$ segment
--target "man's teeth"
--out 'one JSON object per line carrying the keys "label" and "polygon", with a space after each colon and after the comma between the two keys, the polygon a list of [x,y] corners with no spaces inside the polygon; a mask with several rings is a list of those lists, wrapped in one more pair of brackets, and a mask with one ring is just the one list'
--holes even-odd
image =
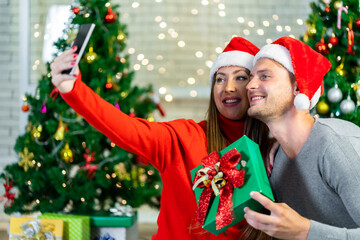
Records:
{"label": "man's teeth", "polygon": [[228,99],[230,100],[225,100],[225,103],[232,103],[240,101],[237,99]]}
{"label": "man's teeth", "polygon": [[257,100],[265,98],[261,96],[259,96],[251,98],[252,101]]}

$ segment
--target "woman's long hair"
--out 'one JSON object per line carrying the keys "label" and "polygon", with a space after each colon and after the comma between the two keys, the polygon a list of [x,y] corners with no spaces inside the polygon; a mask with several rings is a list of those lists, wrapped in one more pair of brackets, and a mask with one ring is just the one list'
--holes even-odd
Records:
{"label": "woman's long hair", "polygon": [[[206,134],[208,146],[208,153],[215,151],[219,151],[226,147],[227,140],[222,132],[220,128],[218,116],[218,111],[215,102],[214,96],[215,74],[211,86],[211,91],[208,110],[206,119],[207,121],[207,134]],[[275,140],[269,137],[269,129],[265,124],[258,120],[250,117],[246,117],[245,124],[245,135],[255,142],[259,145],[261,154],[266,168],[269,166],[268,155]],[[243,234],[239,240],[269,240],[272,238],[264,233],[248,225],[243,230]]]}

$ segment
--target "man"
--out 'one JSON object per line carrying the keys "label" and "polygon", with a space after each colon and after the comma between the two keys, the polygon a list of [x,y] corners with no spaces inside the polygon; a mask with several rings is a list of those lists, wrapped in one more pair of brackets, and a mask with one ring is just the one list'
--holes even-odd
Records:
{"label": "man", "polygon": [[310,115],[309,111],[317,102],[323,90],[322,82],[331,65],[325,57],[318,53],[302,42],[289,37],[283,37],[262,48],[255,57],[254,61],[255,65],[251,73],[250,81],[247,87],[250,106],[248,114],[266,123],[272,134],[280,144],[274,163],[270,178],[270,182],[277,204],[257,192],[252,192],[251,196],[270,211],[270,215],[258,213],[248,208],[244,209],[245,217],[249,224],[275,238],[286,239],[360,239],[360,128],[349,122],[337,119],[324,119],[314,118]]}

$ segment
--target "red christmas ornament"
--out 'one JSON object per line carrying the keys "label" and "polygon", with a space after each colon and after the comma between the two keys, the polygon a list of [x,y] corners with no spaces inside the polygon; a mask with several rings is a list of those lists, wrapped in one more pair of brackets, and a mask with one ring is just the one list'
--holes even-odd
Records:
{"label": "red christmas ornament", "polygon": [[335,36],[333,36],[329,38],[329,43],[330,43],[334,46],[336,46],[338,43],[338,38]]}
{"label": "red christmas ornament", "polygon": [[112,89],[113,87],[113,86],[112,82],[108,82],[105,84],[105,88],[108,90]]}
{"label": "red christmas ornament", "polygon": [[22,107],[22,111],[25,112],[29,111],[29,106],[26,104],[25,103]]}
{"label": "red christmas ornament", "polygon": [[328,54],[329,52],[328,46],[324,43],[324,39],[322,38],[321,37],[321,41],[317,43],[316,42],[315,49],[316,51],[322,54]]}
{"label": "red christmas ornament", "polygon": [[330,7],[328,6],[325,7],[325,12],[328,13],[331,11]]}
{"label": "red christmas ornament", "polygon": [[108,23],[113,23],[117,18],[117,14],[113,11],[111,10],[113,9],[109,8],[107,13],[105,17],[105,21]]}
{"label": "red christmas ornament", "polygon": [[360,18],[358,18],[355,22],[355,24],[356,28],[360,28]]}
{"label": "red christmas ornament", "polygon": [[72,10],[74,14],[79,14],[80,10],[78,7],[73,7]]}

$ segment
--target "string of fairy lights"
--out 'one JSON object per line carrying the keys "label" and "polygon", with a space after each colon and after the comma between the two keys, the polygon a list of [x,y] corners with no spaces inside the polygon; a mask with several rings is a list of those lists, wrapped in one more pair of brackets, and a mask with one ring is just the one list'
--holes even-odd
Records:
{"label": "string of fairy lights", "polygon": [[[198,97],[196,85],[207,86],[207,78],[206,74],[212,66],[213,62],[222,51],[227,42],[222,43],[210,50],[211,54],[204,54],[208,50],[197,49],[193,49],[191,41],[185,41],[181,31],[176,29],[173,25],[178,25],[184,20],[179,16],[171,16],[171,18],[157,14],[153,19],[153,23],[158,26],[160,33],[155,32],[158,41],[162,42],[166,39],[172,40],[172,44],[176,44],[179,50],[189,47],[193,51],[194,61],[199,64],[194,64],[194,74],[184,77],[176,83],[168,84],[167,81],[163,81],[165,77],[161,77],[167,72],[166,62],[171,62],[170,56],[158,55],[153,59],[150,59],[141,47],[136,48],[131,46],[132,42],[130,37],[128,44],[129,48],[128,53],[133,56],[132,62],[134,71],[142,72],[150,72],[157,71],[157,75],[162,79],[158,82],[165,82],[168,86],[161,84],[158,87],[158,91],[165,101],[170,102],[174,99],[171,89],[174,86],[187,87],[189,97]],[[286,25],[281,25],[280,16],[277,14],[272,14],[260,21],[256,21],[242,16],[237,16],[231,15],[227,21],[238,24],[241,29],[242,36],[246,37],[255,36],[263,37],[264,43],[271,43],[274,39],[266,36],[275,35],[277,37],[281,35],[287,35],[295,38],[295,34],[293,34],[293,29],[305,29],[304,25],[304,21],[301,17],[295,18]],[[227,9],[232,9],[222,0],[216,0],[210,1],[206,0],[202,0],[200,6],[194,7],[195,4],[190,4],[186,14],[194,17],[199,16],[205,7],[210,8],[217,12],[216,18],[227,18]],[[125,23],[130,14],[135,15],[139,12],[142,5],[141,1],[132,2],[130,8],[121,15]],[[168,4],[168,1],[159,0],[155,0],[153,4]],[[194,85],[194,89],[190,88]],[[131,33],[131,27],[129,29]]]}
{"label": "string of fairy lights", "polygon": [[[120,21],[127,24],[130,37],[127,41],[127,53],[131,56],[130,60],[133,70],[137,72],[135,75],[135,82],[146,77],[146,81],[152,83],[165,101],[170,102],[177,97],[173,90],[179,88],[186,92],[182,97],[187,96],[191,98],[202,97],[208,97],[208,93],[200,93],[201,87],[208,88],[207,74],[218,54],[221,53],[227,42],[217,41],[211,49],[207,49],[209,45],[204,44],[201,50],[196,48],[192,41],[197,39],[188,38],[187,33],[183,31],[185,25],[190,22],[184,18],[189,18],[195,24],[198,18],[203,18],[205,14],[211,15],[207,18],[214,18],[219,22],[224,22],[237,27],[233,31],[250,40],[257,40],[261,37],[262,45],[270,43],[278,37],[286,35],[295,38],[306,30],[304,19],[309,14],[304,12],[299,12],[299,16],[293,16],[289,21],[286,15],[281,19],[283,12],[277,13],[273,12],[267,15],[249,17],[245,14],[239,13],[233,13],[234,4],[241,5],[241,2],[237,3],[224,0],[205,0],[193,1],[192,5],[188,2],[180,3],[174,1],[158,0],[148,1],[150,0],[126,1],[113,0],[110,4],[120,4]],[[137,36],[132,33],[132,28],[139,28],[131,21],[135,18],[144,17],[139,15],[143,14],[145,9],[149,12],[147,18],[153,18],[149,23],[152,31],[143,30],[153,42],[154,47],[162,48],[164,45],[171,44],[168,48],[176,46],[180,54],[185,54],[180,51],[191,52],[192,63],[191,65],[192,69],[186,71],[187,75],[182,74],[180,78],[172,79],[168,76],[174,66],[172,58],[174,54],[169,54],[163,53],[155,54],[147,52],[151,46],[147,46],[140,41]],[[33,38],[43,38],[45,42],[48,37],[41,30],[41,23],[35,23],[33,26]],[[170,4],[178,4],[187,5],[177,14],[163,14]],[[35,59],[32,64],[32,70],[37,71],[42,70],[38,67],[43,63],[39,59]],[[217,26],[222,29],[222,23],[218,23]],[[302,6],[308,6],[308,3],[302,3]],[[166,9],[162,11],[156,11],[156,9]],[[231,35],[223,39],[229,40]],[[149,4],[154,5],[149,10]],[[286,21],[286,25],[282,24]],[[149,44],[149,40],[145,43]]]}

